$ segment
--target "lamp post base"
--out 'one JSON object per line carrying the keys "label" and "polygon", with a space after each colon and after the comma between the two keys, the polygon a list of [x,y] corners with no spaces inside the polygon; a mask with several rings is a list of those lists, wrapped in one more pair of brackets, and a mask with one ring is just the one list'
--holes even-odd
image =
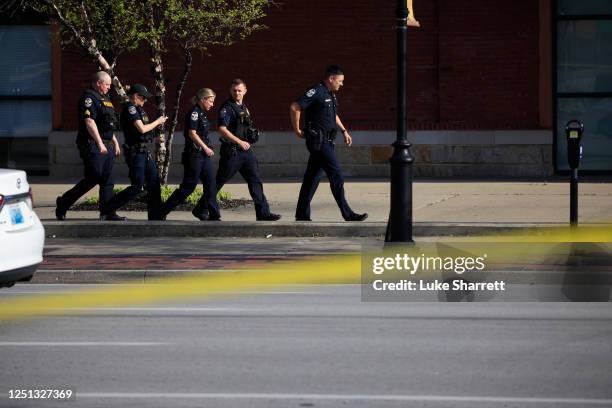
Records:
{"label": "lamp post base", "polygon": [[412,191],[413,163],[414,159],[410,150],[411,145],[406,139],[401,139],[393,143],[394,151],[392,156],[389,161],[391,166],[391,206],[386,235],[385,242],[413,242],[412,235]]}

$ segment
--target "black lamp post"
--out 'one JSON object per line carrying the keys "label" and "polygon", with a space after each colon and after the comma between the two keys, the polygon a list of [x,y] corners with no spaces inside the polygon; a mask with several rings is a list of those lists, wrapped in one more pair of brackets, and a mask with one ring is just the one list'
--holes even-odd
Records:
{"label": "black lamp post", "polygon": [[391,166],[391,206],[386,235],[385,242],[412,242],[412,164],[414,159],[410,151],[410,143],[407,138],[407,107],[406,84],[407,27],[408,11],[406,0],[398,0],[396,15],[397,53],[397,133],[396,140],[393,144],[394,149],[393,154],[389,161]]}

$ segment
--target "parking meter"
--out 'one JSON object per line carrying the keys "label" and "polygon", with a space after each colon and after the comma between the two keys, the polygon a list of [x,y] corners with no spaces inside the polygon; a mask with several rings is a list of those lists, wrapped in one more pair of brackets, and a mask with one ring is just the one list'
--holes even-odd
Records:
{"label": "parking meter", "polygon": [[584,124],[577,120],[571,120],[566,124],[565,129],[567,144],[568,161],[570,169],[576,169],[579,167],[580,161],[582,157],[582,147],[581,142],[584,129]]}
{"label": "parking meter", "polygon": [[565,129],[567,144],[568,162],[571,169],[570,178],[570,224],[574,227],[578,225],[578,169],[582,155],[582,147],[581,142],[584,130],[584,126],[583,123],[577,120],[570,120],[566,125]]}

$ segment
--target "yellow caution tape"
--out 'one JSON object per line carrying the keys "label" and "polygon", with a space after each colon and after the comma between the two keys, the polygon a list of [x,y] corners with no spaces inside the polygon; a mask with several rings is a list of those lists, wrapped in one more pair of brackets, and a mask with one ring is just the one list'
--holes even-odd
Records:
{"label": "yellow caution tape", "polygon": [[179,277],[161,279],[145,284],[127,284],[101,290],[87,290],[78,292],[48,295],[41,295],[7,300],[0,303],[0,321],[12,319],[59,315],[75,310],[90,308],[99,308],[145,304],[157,301],[211,296],[226,293],[263,290],[278,285],[356,283],[360,282],[360,255],[341,255],[330,258],[299,262],[283,262],[273,265],[265,270],[249,270],[230,272],[183,275]]}
{"label": "yellow caution tape", "polygon": [[[146,304],[155,302],[212,296],[231,293],[263,290],[284,285],[361,283],[361,254],[344,254],[304,260],[273,263],[265,269],[260,269],[197,273],[171,278],[163,278],[144,284],[124,284],[102,289],[77,291],[68,293],[12,298],[0,302],[0,322],[15,319],[60,315],[89,308],[103,308]],[[578,228],[559,228],[534,230],[524,234],[504,234],[492,237],[475,237],[457,242],[430,243],[438,253],[461,254],[466,252],[462,244],[470,244],[469,251],[473,252],[477,243],[491,243],[486,245],[489,258],[496,255],[499,260],[514,258],[519,262],[531,263],[550,255],[549,251],[556,249],[555,243],[601,243],[593,247],[598,251],[612,253],[612,227],[580,227]],[[507,243],[527,244],[532,243],[550,244],[539,247],[534,246],[532,251],[526,250],[520,254],[516,254],[516,247],[505,245]],[[401,247],[394,247],[385,251],[399,251]],[[405,250],[409,251],[411,247],[406,245]]]}

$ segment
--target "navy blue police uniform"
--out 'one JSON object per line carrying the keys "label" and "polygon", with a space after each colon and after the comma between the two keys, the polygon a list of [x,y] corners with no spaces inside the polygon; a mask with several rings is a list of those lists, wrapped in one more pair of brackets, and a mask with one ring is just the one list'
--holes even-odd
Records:
{"label": "navy blue police uniform", "polygon": [[149,123],[149,119],[145,109],[130,102],[126,102],[120,117],[121,127],[124,133],[125,143],[123,147],[124,155],[128,167],[131,184],[112,198],[109,204],[109,208],[113,212],[135,198],[146,187],[148,216],[148,220],[162,220],[160,181],[157,166],[153,156],[153,132],[140,133],[135,124],[139,119],[145,125]]}
{"label": "navy blue police uniform", "polygon": [[356,215],[349,206],[345,198],[343,175],[335,153],[335,138],[337,131],[336,119],[338,107],[337,97],[321,82],[311,88],[296,101],[305,113],[304,121],[305,127],[304,132],[307,148],[310,154],[299,196],[295,214],[296,220],[310,220],[310,203],[316,191],[323,173],[327,175],[333,195],[344,219],[349,220],[353,219]]}
{"label": "navy blue police uniform", "polygon": [[[114,214],[108,205],[112,197],[114,184],[112,174],[115,157],[114,144],[112,140],[114,132],[117,126],[117,117],[112,103],[107,95],[103,95],[92,89],[88,89],[81,95],[78,105],[78,130],[76,142],[84,165],[84,178],[71,189],[57,198],[56,217],[60,219],[64,219],[66,211],[82,196],[95,186],[99,185],[99,204],[101,216],[110,216]],[[86,119],[93,119],[96,124],[99,134],[108,151],[107,155],[102,155],[98,147],[86,128]]]}
{"label": "navy blue police uniform", "polygon": [[182,156],[182,160],[184,167],[184,176],[181,185],[172,194],[165,204],[164,211],[166,215],[186,199],[196,188],[198,181],[202,181],[203,189],[203,195],[191,213],[201,220],[220,220],[220,212],[216,198],[217,188],[215,181],[213,167],[213,161],[189,136],[189,131],[193,129],[206,145],[210,147],[209,133],[210,129],[210,124],[205,111],[197,104],[186,114],[184,127],[185,147]]}
{"label": "navy blue police uniform", "polygon": [[[247,183],[249,191],[254,203],[257,220],[275,220],[281,217],[270,213],[269,205],[264,194],[262,182],[259,175],[257,159],[252,149],[245,150],[221,136],[221,146],[219,166],[216,177],[216,183],[219,191],[238,171]],[[235,136],[244,141],[249,141],[247,134],[249,128],[253,128],[252,120],[245,104],[239,104],[230,98],[224,102],[219,111],[218,126],[224,126]],[[251,140],[251,145],[256,141]]]}

